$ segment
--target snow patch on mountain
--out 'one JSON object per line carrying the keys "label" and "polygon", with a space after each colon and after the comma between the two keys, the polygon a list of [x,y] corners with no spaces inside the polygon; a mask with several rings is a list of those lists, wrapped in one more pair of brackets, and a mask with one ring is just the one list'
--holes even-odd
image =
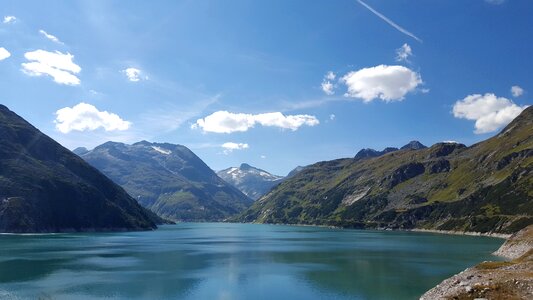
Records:
{"label": "snow patch on mountain", "polygon": [[151,146],[153,150],[154,150],[160,153],[167,155],[171,154],[173,152],[170,150],[166,149],[156,146]]}

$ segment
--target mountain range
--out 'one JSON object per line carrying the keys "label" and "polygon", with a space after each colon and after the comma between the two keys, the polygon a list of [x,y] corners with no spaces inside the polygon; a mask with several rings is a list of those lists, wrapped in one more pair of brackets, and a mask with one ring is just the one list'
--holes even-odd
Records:
{"label": "mountain range", "polygon": [[120,187],[80,158],[38,130],[22,118],[4,106],[0,104],[0,232],[26,233],[31,232],[111,231],[136,230],[150,230],[156,228],[156,223],[163,222],[160,218],[142,207]]}
{"label": "mountain range", "polygon": [[533,107],[528,107],[497,135],[470,147],[454,142],[437,143],[428,148],[414,141],[400,149],[388,148],[383,151],[363,149],[355,157],[322,162],[308,166],[301,172],[277,186],[234,220],[244,222],[329,225],[354,228],[425,229],[512,233],[533,223],[533,150]]}
{"label": "mountain range", "polygon": [[280,183],[285,178],[282,176],[274,175],[266,171],[251,166],[243,162],[239,167],[231,167],[217,172],[217,175],[224,180],[237,188],[251,199],[256,200],[269,191],[276,185]]}
{"label": "mountain range", "polygon": [[184,146],[165,143],[153,143],[142,141],[131,145],[114,142],[108,142],[89,150],[82,148],[78,148],[74,150],[83,159],[120,185],[142,205],[165,218],[177,221],[221,221],[231,216],[239,213],[251,205],[252,200],[240,191],[223,180],[189,149]]}

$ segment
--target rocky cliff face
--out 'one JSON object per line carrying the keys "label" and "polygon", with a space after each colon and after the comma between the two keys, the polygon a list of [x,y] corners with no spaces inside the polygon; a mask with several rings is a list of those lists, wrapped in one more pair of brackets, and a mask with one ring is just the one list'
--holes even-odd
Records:
{"label": "rocky cliff face", "polygon": [[30,124],[4,106],[0,105],[0,232],[54,232],[79,231],[149,230],[156,228],[155,222],[162,221],[143,208],[120,187],[76,155],[36,129]]}
{"label": "rocky cliff face", "polygon": [[237,218],[236,221],[268,223],[315,224],[362,228],[376,228],[409,229],[413,228],[464,231],[512,233],[533,223],[533,125],[533,107],[529,107],[495,137],[468,147],[462,144],[451,142],[438,143],[428,148],[420,147],[411,142],[403,149],[375,155],[375,151],[365,151],[355,159],[342,159],[312,164],[298,174],[280,184]]}

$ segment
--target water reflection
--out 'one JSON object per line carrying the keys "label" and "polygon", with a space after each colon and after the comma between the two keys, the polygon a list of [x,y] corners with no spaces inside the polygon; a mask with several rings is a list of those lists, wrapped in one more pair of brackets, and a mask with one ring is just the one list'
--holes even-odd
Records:
{"label": "water reflection", "polygon": [[179,224],[174,226],[166,226],[156,232],[23,236],[0,236],[0,297],[68,299],[74,298],[147,299],[265,299],[282,298],[305,299],[339,298],[360,299],[412,299],[444,278],[482,260],[493,258],[488,254],[502,244],[501,240],[487,238],[392,232],[357,231],[321,228],[239,224]]}

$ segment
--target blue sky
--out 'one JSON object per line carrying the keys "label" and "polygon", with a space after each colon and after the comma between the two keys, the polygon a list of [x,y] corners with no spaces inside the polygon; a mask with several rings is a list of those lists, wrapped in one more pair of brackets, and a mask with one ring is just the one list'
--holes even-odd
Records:
{"label": "blue sky", "polygon": [[533,2],[528,0],[416,1],[407,0],[325,1],[276,0],[264,1],[90,1],[3,1],[0,10],[0,102],[70,149],[80,146],[91,148],[109,140],[131,143],[142,140],[183,144],[191,149],[216,171],[245,162],[283,176],[295,166],[354,155],[361,148],[399,147],[416,138],[426,145],[448,140],[471,144],[491,136],[532,102]]}

